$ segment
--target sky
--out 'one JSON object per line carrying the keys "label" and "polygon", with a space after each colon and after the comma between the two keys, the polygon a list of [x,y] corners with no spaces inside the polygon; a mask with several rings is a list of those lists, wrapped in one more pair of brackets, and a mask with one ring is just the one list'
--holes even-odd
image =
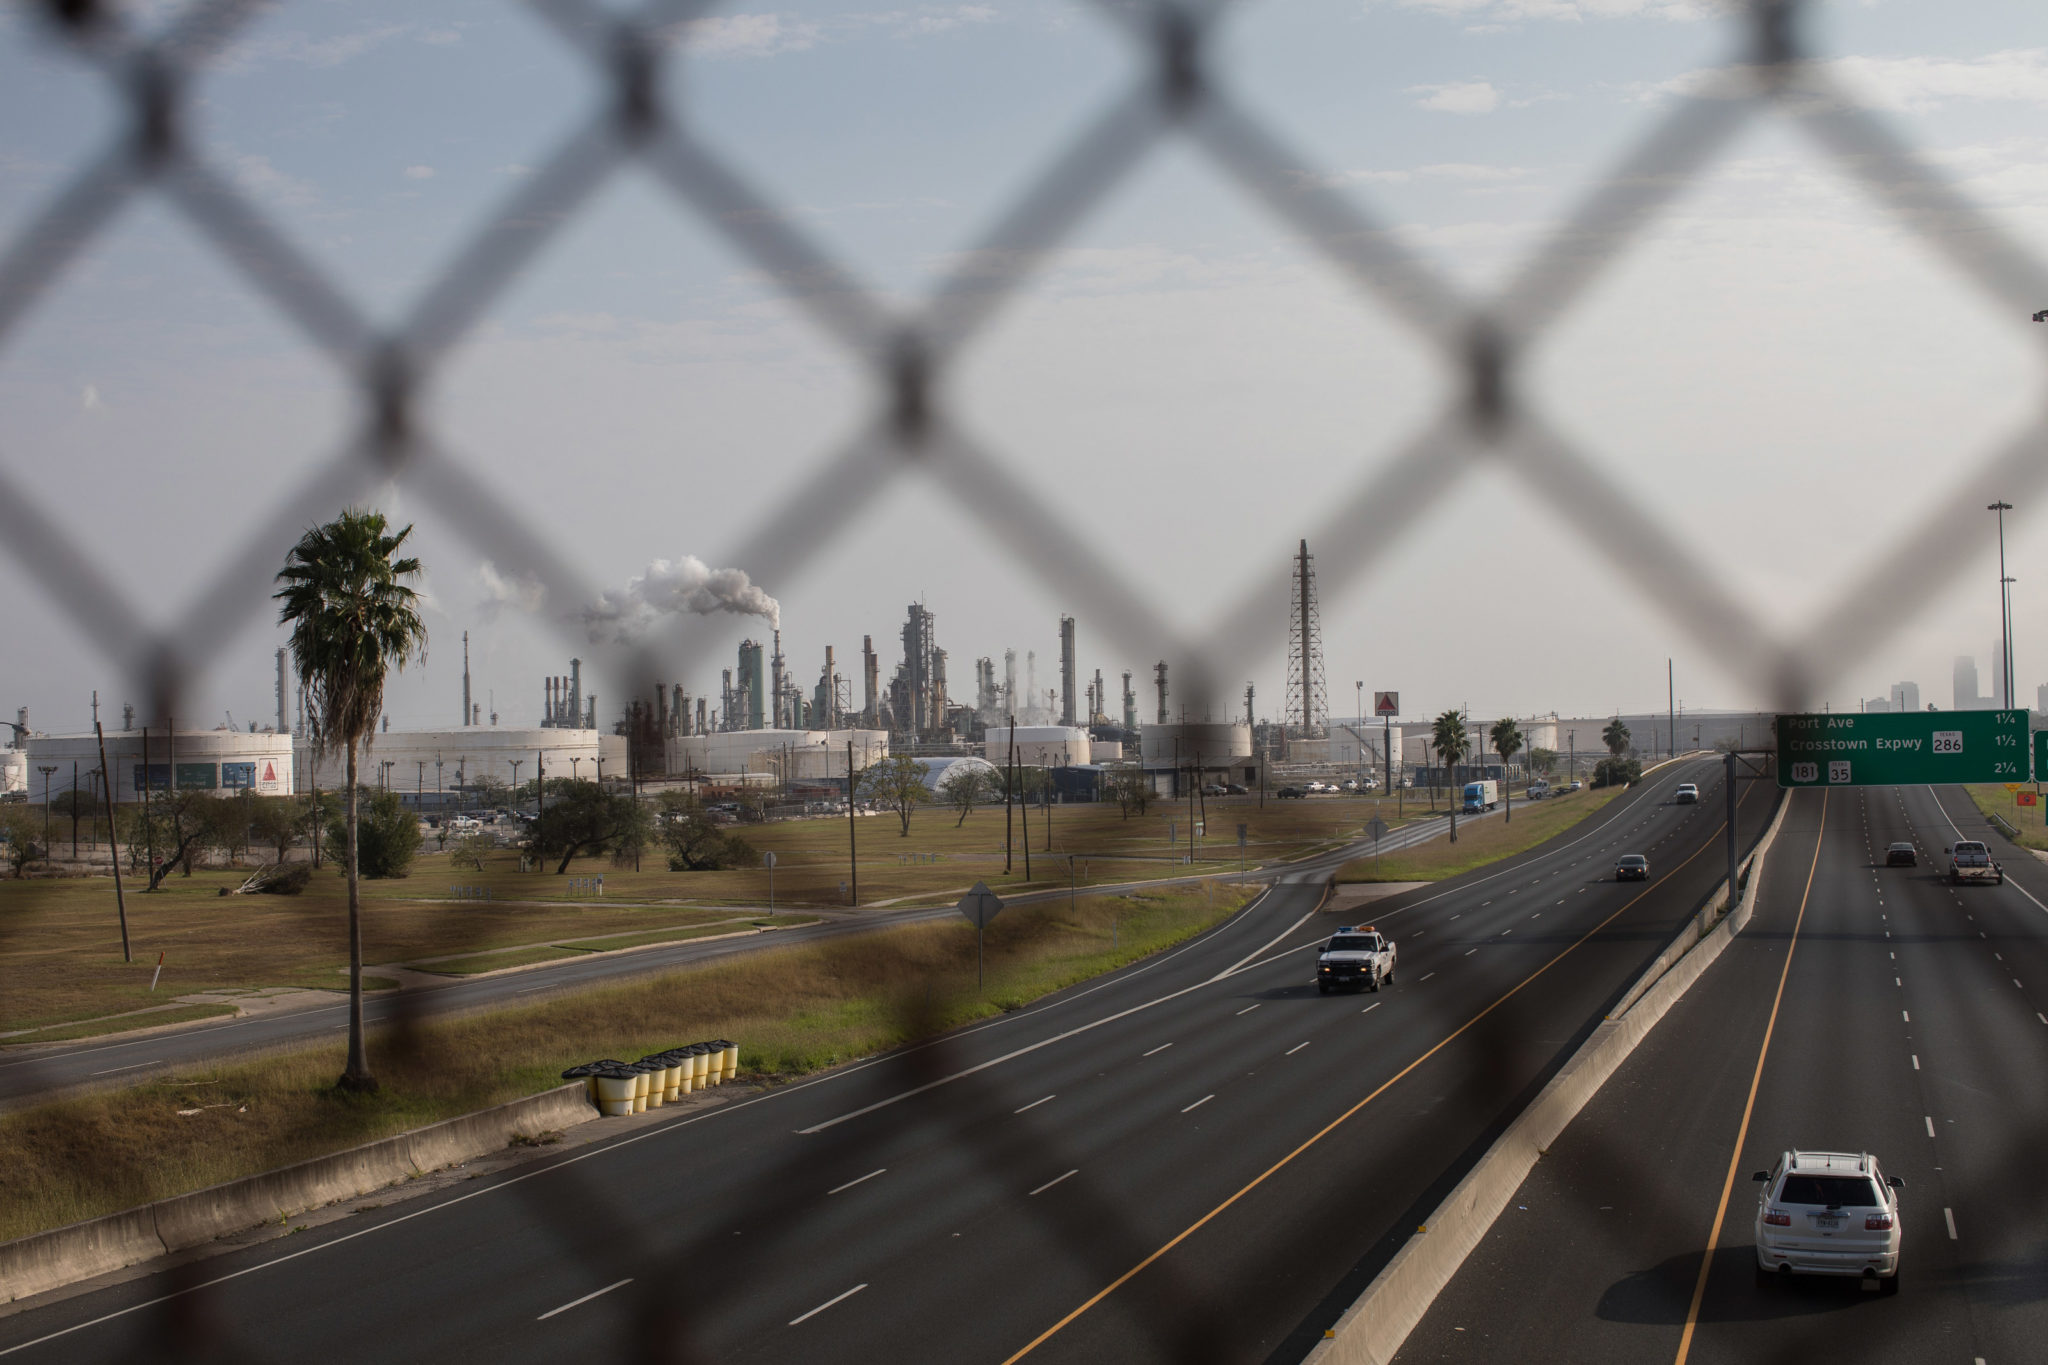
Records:
{"label": "sky", "polygon": [[[1332,266],[1193,139],[1169,131],[1102,194],[943,373],[935,401],[1009,482],[942,477],[903,459],[846,486],[824,476],[878,410],[874,370],[703,213],[632,162],[609,174],[458,340],[422,392],[421,422],[462,473],[453,486],[366,475],[355,497],[415,527],[431,644],[386,693],[395,729],[455,724],[465,629],[478,691],[508,725],[537,722],[543,680],[579,655],[608,722],[631,682],[620,633],[691,652],[664,677],[703,695],[761,619],[720,613],[685,635],[667,615],[619,606],[691,556],[777,600],[793,674],[809,687],[829,643],[851,675],[865,634],[892,669],[907,603],[933,610],[956,698],[971,693],[975,657],[1037,650],[1041,687],[1054,681],[1059,615],[1077,616],[1081,673],[1136,671],[1143,714],[1159,639],[1187,639],[1246,609],[1260,625],[1213,662],[1225,710],[1253,682],[1261,717],[1284,707],[1288,559],[1303,536],[1317,556],[1330,705],[1349,713],[1358,687],[1401,691],[1404,713],[1589,714],[1662,708],[1667,657],[1690,708],[1770,707],[1770,682],[1660,604],[1658,583],[1699,581],[1740,603],[1744,630],[1798,644],[1874,574],[1918,587],[1819,662],[1810,703],[1844,709],[1907,678],[1944,706],[1956,653],[1990,673],[1999,617],[1994,519],[1903,564],[1904,543],[2040,418],[2047,297],[2009,297],[1958,266],[1981,242],[1918,235],[1795,121],[1768,111],[1735,134],[1531,342],[1515,391],[1624,503],[1603,502],[1511,454],[1430,466],[1414,500],[1359,498],[1440,415],[1463,381],[1398,305]],[[238,628],[210,635],[181,723],[270,720],[277,627],[263,586],[305,526],[294,496],[359,429],[358,388],[164,195],[141,193],[57,273],[0,341],[0,476],[114,582],[141,621],[174,635],[228,575]],[[1564,221],[1683,100],[1714,100],[1739,32],[1709,0],[1265,0],[1226,11],[1205,66],[1279,149],[1285,177],[1341,195],[1460,296],[1482,301],[1513,282]],[[1148,74],[1137,48],[1101,8],[1036,0],[869,8],[857,4],[717,9],[679,28],[661,92],[683,128],[892,310],[913,311],[1035,179]],[[265,7],[192,79],[188,136],[200,156],[378,328],[397,325],[605,97],[586,60],[520,5],[320,0]],[[2048,9],[2015,0],[1840,0],[1813,8],[1804,30],[1820,65],[2029,259],[2048,262]],[[122,104],[16,0],[0,5],[0,252],[119,132]],[[104,621],[71,618],[20,560],[0,555],[0,706],[61,732],[142,695]],[[2048,486],[2005,494],[2019,696],[2048,678]],[[506,506],[577,582],[545,591],[522,546],[469,515],[483,500]],[[824,486],[828,516],[762,550],[770,517]],[[130,22],[159,29],[176,7],[141,5]]]}

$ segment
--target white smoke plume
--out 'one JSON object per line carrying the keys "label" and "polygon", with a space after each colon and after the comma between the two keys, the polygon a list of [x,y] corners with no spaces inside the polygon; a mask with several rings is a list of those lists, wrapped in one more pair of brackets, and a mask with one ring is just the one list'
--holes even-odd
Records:
{"label": "white smoke plume", "polygon": [[493,620],[502,609],[510,608],[529,613],[537,613],[545,603],[546,589],[537,579],[527,575],[507,575],[498,570],[493,561],[485,560],[478,565],[476,580],[481,590],[480,613],[484,620]]}
{"label": "white smoke plume", "polygon": [[597,602],[580,613],[594,643],[610,630],[621,643],[641,638],[664,617],[686,614],[709,615],[720,612],[765,617],[773,628],[779,628],[780,603],[753,584],[745,572],[737,569],[712,569],[694,556],[686,555],[675,561],[654,560],[643,574],[630,580],[622,591],[604,593]]}

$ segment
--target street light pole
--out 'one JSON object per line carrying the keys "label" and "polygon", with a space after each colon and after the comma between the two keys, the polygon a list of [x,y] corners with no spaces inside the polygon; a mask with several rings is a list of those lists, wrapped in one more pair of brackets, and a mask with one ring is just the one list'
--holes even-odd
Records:
{"label": "street light pole", "polygon": [[45,810],[44,831],[45,837],[44,858],[46,863],[50,862],[52,857],[50,828],[51,776],[57,769],[57,765],[37,765],[45,780]]}
{"label": "street light pole", "polygon": [[2013,580],[2006,576],[2006,564],[2003,531],[2003,512],[2012,509],[2012,505],[2002,500],[1987,505],[1987,510],[1993,510],[1997,517],[2001,598],[2002,689],[2006,709],[2014,709],[2013,695],[2011,621],[2009,585]]}

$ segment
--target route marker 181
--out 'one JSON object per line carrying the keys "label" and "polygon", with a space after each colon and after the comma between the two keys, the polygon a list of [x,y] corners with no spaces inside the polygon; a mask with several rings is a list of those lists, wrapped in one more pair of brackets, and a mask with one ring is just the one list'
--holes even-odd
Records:
{"label": "route marker 181", "polygon": [[1914,785],[1926,783],[2006,783],[2026,780],[2028,712],[2008,711],[1818,714],[1778,715],[1778,782],[1785,787]]}

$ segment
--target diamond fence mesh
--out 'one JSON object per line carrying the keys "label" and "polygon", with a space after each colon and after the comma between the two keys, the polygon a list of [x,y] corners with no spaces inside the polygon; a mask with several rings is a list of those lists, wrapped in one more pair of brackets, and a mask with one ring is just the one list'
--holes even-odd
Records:
{"label": "diamond fence mesh", "polygon": [[[425,421],[418,398],[489,309],[614,178],[637,169],[774,283],[870,383],[868,413],[810,478],[724,556],[762,583],[791,579],[828,543],[830,528],[908,480],[923,480],[1034,579],[1143,656],[1176,659],[1188,696],[1219,699],[1242,658],[1274,648],[1272,603],[1287,598],[1287,567],[1256,574],[1200,633],[1180,632],[1002,456],[968,430],[943,381],[1091,212],[1172,141],[1184,142],[1463,379],[1440,413],[1331,502],[1313,531],[1326,595],[1367,584],[1395,535],[1487,464],[1509,471],[1571,527],[1600,526],[1586,545],[1697,647],[1757,695],[1794,708],[1912,619],[1964,569],[1954,545],[1978,533],[1987,497],[2028,498],[2048,480],[2048,413],[1945,484],[1948,490],[1897,546],[1804,629],[1787,635],[1551,422],[1523,377],[1530,349],[1743,129],[1766,116],[1787,120],[2001,309],[2048,302],[2048,271],[1841,89],[1800,42],[1803,3],[1769,0],[1729,5],[1730,56],[1711,87],[1671,105],[1495,295],[1472,296],[1410,252],[1361,196],[1316,173],[1210,64],[1213,34],[1229,7],[1215,0],[1098,0],[1096,11],[1138,54],[1137,74],[959,256],[960,265],[911,307],[893,307],[670,108],[663,94],[679,31],[710,5],[660,0],[623,14],[584,0],[534,0],[531,9],[596,75],[609,96],[564,134],[392,324],[378,321],[243,193],[197,133],[192,112],[208,65],[267,7],[252,0],[198,0],[152,37],[97,0],[49,0],[39,8],[41,34],[105,83],[124,112],[114,133],[0,250],[0,353],[119,217],[149,195],[175,213],[317,353],[356,397],[352,435],[335,450],[305,452],[295,488],[259,528],[300,528],[394,480],[496,562],[540,583],[552,601],[594,601],[598,594],[537,523],[469,472],[490,462],[458,451]],[[274,573],[290,543],[269,529],[252,534],[178,619],[154,620],[7,468],[34,454],[0,455],[0,541],[20,583],[71,619],[159,715],[173,714],[199,668],[253,619],[270,615]],[[660,1257],[628,1238],[597,1244],[579,1231],[604,1192],[572,1172],[521,1187],[537,1222],[579,1254],[616,1267]],[[163,1353],[265,1357],[193,1289],[165,1302]],[[607,674],[647,686],[709,662],[703,642],[687,631],[658,645],[608,647]],[[1080,1262],[1118,1273],[1147,1251],[1130,1231],[1047,1212],[1051,1234]],[[1176,1360],[1217,1359],[1219,1300],[1186,1285],[1179,1313],[1157,1325]],[[699,1359],[659,1292],[642,1304],[637,1354],[646,1359]],[[949,1087],[941,1109],[965,1124],[988,1100],[972,1080]],[[394,1053],[412,1046],[417,1022],[402,1012],[378,1045]],[[926,1050],[908,1064],[939,1074],[942,1050]],[[903,1021],[912,1037],[928,1027],[913,1009]]]}

